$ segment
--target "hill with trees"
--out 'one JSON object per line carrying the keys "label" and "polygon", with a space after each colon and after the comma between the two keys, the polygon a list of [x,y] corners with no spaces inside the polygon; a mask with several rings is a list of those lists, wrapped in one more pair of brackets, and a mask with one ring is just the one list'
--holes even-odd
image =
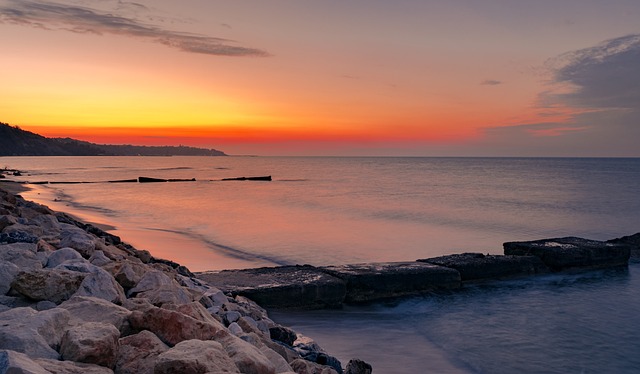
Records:
{"label": "hill with trees", "polygon": [[213,149],[208,149],[184,146],[147,146],[125,145],[101,145],[69,138],[48,138],[19,128],[19,127],[0,122],[0,156],[135,156],[139,155],[144,156],[227,156],[224,152]]}

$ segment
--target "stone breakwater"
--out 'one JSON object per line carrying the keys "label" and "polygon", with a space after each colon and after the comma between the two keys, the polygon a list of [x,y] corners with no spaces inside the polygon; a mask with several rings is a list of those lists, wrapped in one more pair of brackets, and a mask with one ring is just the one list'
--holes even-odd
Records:
{"label": "stone breakwater", "polygon": [[319,267],[307,265],[204,272],[198,273],[197,277],[215,285],[228,294],[248,297],[264,307],[309,309],[339,307],[344,304],[370,302],[385,299],[462,288],[465,283],[497,280],[563,271],[570,271],[619,266],[627,266],[630,258],[640,259],[640,233],[604,242],[574,237],[557,238],[525,242],[508,242],[503,245],[505,255],[486,255],[479,253],[463,253],[418,260],[413,262],[374,263]]}
{"label": "stone breakwater", "polygon": [[67,215],[29,201],[0,189],[0,373],[57,374],[96,373],[150,374],[179,373],[251,373],[259,374],[296,373],[300,374],[371,373],[371,366],[360,360],[351,360],[344,366],[310,339],[272,321],[265,310],[247,297],[228,294],[196,277],[185,267],[173,262],[155,258],[148,252],[135,249],[118,238],[90,224],[82,223]]}

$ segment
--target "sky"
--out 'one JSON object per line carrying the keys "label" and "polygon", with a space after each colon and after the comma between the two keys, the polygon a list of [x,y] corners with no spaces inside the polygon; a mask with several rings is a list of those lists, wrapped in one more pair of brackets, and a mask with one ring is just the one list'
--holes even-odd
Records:
{"label": "sky", "polygon": [[372,156],[529,156],[640,157],[640,0],[408,0],[290,1],[138,0],[134,2],[114,0],[0,0],[0,121],[51,137],[68,137],[108,144],[182,145],[221,149],[229,154]]}

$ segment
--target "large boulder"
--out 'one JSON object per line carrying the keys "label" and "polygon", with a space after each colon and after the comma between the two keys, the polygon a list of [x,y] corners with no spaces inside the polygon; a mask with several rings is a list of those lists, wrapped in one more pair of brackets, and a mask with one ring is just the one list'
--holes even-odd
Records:
{"label": "large boulder", "polygon": [[67,299],[77,291],[87,274],[61,269],[55,269],[40,269],[21,272],[15,278],[11,286],[14,290],[24,296],[36,301],[45,300],[51,301],[58,304]]}
{"label": "large boulder", "polygon": [[627,265],[630,255],[630,246],[625,244],[605,242],[574,237],[562,237],[564,238],[546,239],[533,241],[515,242],[508,242],[503,244],[505,255],[529,256],[533,255],[538,257],[543,261],[546,266],[555,271],[574,268],[596,268]]}
{"label": "large boulder", "polygon": [[93,322],[89,322],[69,328],[62,339],[60,350],[63,359],[73,361],[99,365],[104,367],[113,368],[116,362],[118,347],[118,341],[120,333],[113,325],[109,324]]}
{"label": "large boulder", "polygon": [[63,309],[57,308],[39,312],[27,307],[15,308],[0,313],[0,349],[8,349],[27,354],[31,357],[35,357],[53,359],[58,359],[59,355],[57,351],[70,318],[69,312]]}
{"label": "large boulder", "polygon": [[123,289],[111,275],[110,273],[99,267],[92,264],[87,261],[73,261],[60,264],[57,268],[67,269],[79,272],[88,273],[79,287],[75,295],[80,296],[88,296],[101,298],[113,303],[122,304],[126,297]]}
{"label": "large boulder", "polygon": [[533,256],[511,256],[485,255],[481,253],[463,253],[418,260],[420,262],[424,262],[455,269],[459,272],[462,281],[468,281],[490,279],[497,279],[521,276],[526,276],[548,272],[549,270],[539,257]]}
{"label": "large boulder", "polygon": [[173,374],[177,373],[202,374],[210,372],[220,373],[224,372],[235,373],[240,373],[234,363],[229,357],[221,344],[215,341],[188,340],[179,343],[174,347],[159,355],[154,368],[154,374]]}
{"label": "large boulder", "polygon": [[14,243],[10,244],[0,245],[0,261],[4,261],[12,263],[24,270],[33,270],[42,268],[42,264],[40,259],[37,255],[37,245],[34,243]]}
{"label": "large boulder", "polygon": [[148,330],[144,330],[139,333],[119,339],[119,349],[114,371],[119,374],[154,374],[154,367],[158,356],[170,348],[165,344],[154,334]]}
{"label": "large boulder", "polygon": [[6,295],[10,289],[13,282],[20,271],[19,267],[12,263],[0,260],[0,295]]}
{"label": "large boulder", "polygon": [[118,262],[112,262],[103,266],[103,269],[109,272],[124,289],[127,292],[138,284],[147,271],[146,266],[141,263],[127,260],[123,260]]}
{"label": "large boulder", "polygon": [[69,311],[71,316],[70,325],[78,325],[87,322],[99,322],[111,324],[122,332],[128,331],[128,318],[131,313],[128,309],[117,305],[101,298],[82,296],[74,296],[60,305],[60,307]]}
{"label": "large boulder", "polygon": [[416,294],[437,289],[451,289],[460,287],[461,283],[460,273],[456,270],[450,268],[419,262],[392,262],[388,263],[370,263],[323,267],[323,271],[347,283],[347,291],[345,302],[359,303],[394,297]]}
{"label": "large boulder", "polygon": [[52,374],[52,372],[46,370],[41,366],[25,354],[9,350],[0,350],[0,373],[5,374]]}
{"label": "large boulder", "polygon": [[0,232],[6,228],[8,226],[10,226],[18,223],[18,220],[14,217],[10,215],[0,215]]}
{"label": "large boulder", "polygon": [[82,256],[74,249],[69,247],[65,247],[57,250],[51,253],[48,257],[48,261],[46,267],[50,268],[54,268],[61,264],[66,262],[75,260],[80,261],[84,260]]}
{"label": "large boulder", "polygon": [[283,326],[276,326],[269,329],[271,339],[281,342],[289,346],[293,346],[297,338],[297,334],[292,330]]}
{"label": "large boulder", "polygon": [[94,251],[96,246],[95,242],[95,238],[81,229],[73,225],[65,224],[60,224],[62,229],[60,235],[61,239],[60,244],[61,247],[71,247],[77,251],[85,258],[90,258]]}
{"label": "large boulder", "polygon": [[247,342],[233,335],[229,335],[216,337],[215,340],[220,343],[221,343],[229,356],[233,361],[240,372],[248,374],[275,374],[275,367],[266,356],[261,353],[259,349]]}
{"label": "large boulder", "polygon": [[183,287],[179,285],[176,281],[160,271],[148,271],[140,280],[135,287],[128,291],[128,297],[136,297],[147,298],[153,305],[160,306],[164,304],[183,304],[192,302],[194,297]]}
{"label": "large boulder", "polygon": [[170,346],[173,346],[182,341],[196,339],[205,340],[209,340],[219,336],[229,335],[229,333],[223,325],[217,321],[213,322],[203,322],[179,312],[156,307],[152,307],[143,311],[133,311],[129,318],[130,326],[136,331],[149,330],[158,336],[162,341]]}

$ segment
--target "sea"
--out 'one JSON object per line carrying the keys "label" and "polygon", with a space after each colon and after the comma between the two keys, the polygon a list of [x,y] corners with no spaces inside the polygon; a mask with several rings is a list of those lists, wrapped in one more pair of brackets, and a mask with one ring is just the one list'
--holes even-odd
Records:
{"label": "sea", "polygon": [[[329,265],[370,262],[407,261],[454,253],[473,252],[502,254],[502,242],[573,236],[604,240],[640,232],[640,158],[541,158],[239,157],[1,157],[0,166],[24,171],[17,180],[48,184],[33,184],[21,195],[104,227],[135,247],[180,263],[196,271],[296,264]],[[345,363],[354,356],[372,364],[376,373],[640,373],[640,263],[633,261],[626,268],[545,275],[523,279],[475,284],[453,292],[438,293],[334,310],[308,311],[269,311],[273,319],[313,339]],[[142,176],[165,179],[192,179],[196,181],[149,183],[110,183]],[[273,181],[228,181],[224,178],[271,176]]]}

